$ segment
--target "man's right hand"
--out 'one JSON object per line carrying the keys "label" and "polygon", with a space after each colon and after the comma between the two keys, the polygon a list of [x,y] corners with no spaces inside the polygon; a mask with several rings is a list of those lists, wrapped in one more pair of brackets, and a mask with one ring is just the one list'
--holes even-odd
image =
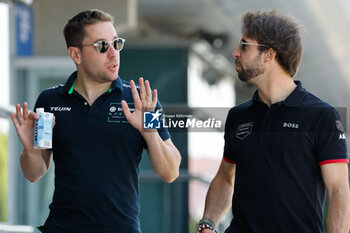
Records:
{"label": "man's right hand", "polygon": [[21,112],[21,108],[20,104],[16,104],[16,114],[14,113],[11,114],[12,121],[16,129],[18,135],[25,149],[29,151],[33,150],[34,134],[34,120],[37,120],[39,117],[36,113],[32,112],[29,113],[28,108],[28,103],[24,101],[23,108],[23,113]]}
{"label": "man's right hand", "polygon": [[[50,167],[51,162],[52,158],[52,150],[35,149],[33,146],[34,138],[34,120],[39,120],[39,115],[33,112],[29,112],[28,107],[28,103],[24,102],[23,107],[23,111],[22,113],[20,104],[16,104],[16,113],[11,114],[12,121],[16,129],[18,136],[24,147],[23,151],[20,158],[20,162],[24,177],[31,182],[35,182],[41,178],[42,176],[46,174]],[[53,127],[55,124],[55,116],[53,122]]]}

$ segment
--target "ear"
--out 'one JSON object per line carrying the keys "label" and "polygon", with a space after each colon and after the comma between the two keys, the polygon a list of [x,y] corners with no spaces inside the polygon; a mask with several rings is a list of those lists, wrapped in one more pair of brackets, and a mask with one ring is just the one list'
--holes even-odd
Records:
{"label": "ear", "polygon": [[76,47],[69,47],[68,50],[70,56],[76,65],[79,65],[81,62],[81,52],[80,48]]}
{"label": "ear", "polygon": [[264,59],[265,62],[270,62],[274,60],[276,56],[276,51],[273,49],[271,48],[269,49],[265,52]]}

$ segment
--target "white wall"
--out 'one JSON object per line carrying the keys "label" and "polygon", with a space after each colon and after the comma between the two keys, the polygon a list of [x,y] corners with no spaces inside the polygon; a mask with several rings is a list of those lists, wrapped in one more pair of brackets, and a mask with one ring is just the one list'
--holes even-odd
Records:
{"label": "white wall", "polygon": [[102,1],[88,0],[83,1],[61,0],[35,0],[33,3],[34,17],[35,43],[34,45],[35,55],[67,55],[67,51],[63,33],[63,29],[68,20],[78,13],[85,10],[96,8],[110,13],[115,19],[115,25],[116,29],[119,34],[127,28],[136,27],[137,20],[137,0],[106,0]]}

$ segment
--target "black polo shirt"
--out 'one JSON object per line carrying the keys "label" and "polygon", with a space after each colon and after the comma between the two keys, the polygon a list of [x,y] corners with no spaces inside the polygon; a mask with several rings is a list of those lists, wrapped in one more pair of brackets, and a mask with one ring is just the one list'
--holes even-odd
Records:
{"label": "black polo shirt", "polygon": [[259,99],[256,91],[252,99],[231,109],[226,120],[225,135],[224,160],[236,164],[236,171],[232,209],[234,218],[225,233],[270,233],[274,232],[285,233],[323,233],[323,209],[325,198],[325,186],[321,174],[320,166],[327,163],[342,162],[348,163],[347,154],[347,145],[338,114],[332,107],[305,90],[300,82],[296,82],[297,86],[286,100],[274,104],[269,107]]}
{"label": "black polo shirt", "polygon": [[[118,77],[112,84],[110,90],[102,95],[90,106],[87,102],[73,87],[73,83],[78,73],[74,72],[65,84],[45,90],[38,97],[35,107],[44,107],[45,111],[54,113],[57,121],[53,131],[53,158],[55,165],[55,187],[53,199],[50,205],[50,214],[42,228],[44,232],[55,233],[62,232],[67,233],[71,232],[77,233],[96,232],[100,233],[121,232],[140,233],[139,212],[139,194],[138,185],[139,165],[143,149],[146,145],[142,135],[126,120],[121,107],[121,100],[128,102],[132,108],[134,103],[129,83]],[[170,137],[168,131],[164,129],[158,131],[162,139],[166,140]],[[157,107],[161,108],[159,102]]]}

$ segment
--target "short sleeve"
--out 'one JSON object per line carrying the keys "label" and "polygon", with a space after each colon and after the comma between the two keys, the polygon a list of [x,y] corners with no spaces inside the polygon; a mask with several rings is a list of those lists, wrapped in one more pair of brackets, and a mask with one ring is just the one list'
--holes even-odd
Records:
{"label": "short sleeve", "polygon": [[315,148],[318,161],[320,165],[331,163],[343,162],[348,163],[348,157],[347,144],[344,131],[339,115],[335,109],[331,108],[325,113],[318,125],[318,128],[315,136],[316,138],[316,148]]}
{"label": "short sleeve", "polygon": [[236,163],[236,159],[234,154],[233,151],[232,144],[233,126],[233,109],[231,109],[228,114],[227,118],[226,119],[225,126],[224,141],[225,139],[224,147],[224,151],[223,158],[226,162],[233,163],[233,164]]}
{"label": "short sleeve", "polygon": [[36,110],[36,108],[44,108],[45,110],[45,112],[49,112],[49,108],[48,110],[47,107],[46,108],[44,100],[45,98],[43,97],[43,93],[41,93],[37,99],[35,104],[34,107],[33,111],[35,112]]}
{"label": "short sleeve", "polygon": [[[158,129],[158,132],[160,136],[163,140],[164,141],[170,138],[170,135],[167,129],[168,128],[160,127],[162,128]],[[156,110],[159,110],[162,114],[163,115],[164,115],[164,111],[162,106],[160,102],[158,101],[156,106]]]}

